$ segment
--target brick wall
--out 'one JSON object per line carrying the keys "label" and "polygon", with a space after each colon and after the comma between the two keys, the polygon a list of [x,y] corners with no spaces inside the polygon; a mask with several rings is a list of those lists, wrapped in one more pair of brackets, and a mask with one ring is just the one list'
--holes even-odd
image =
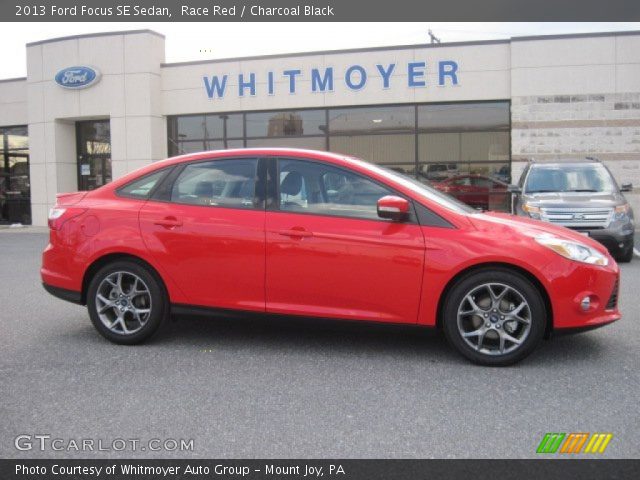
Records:
{"label": "brick wall", "polygon": [[517,182],[527,160],[532,159],[579,159],[588,156],[597,157],[609,167],[619,184],[633,182],[634,192],[626,195],[633,207],[637,217],[640,217],[640,93],[614,93],[608,94],[535,96],[513,97],[511,106],[512,124],[512,179]]}

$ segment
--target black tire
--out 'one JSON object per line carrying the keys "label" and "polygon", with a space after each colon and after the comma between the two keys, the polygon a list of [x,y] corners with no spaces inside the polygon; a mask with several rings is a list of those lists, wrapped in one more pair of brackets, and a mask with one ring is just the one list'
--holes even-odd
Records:
{"label": "black tire", "polygon": [[628,263],[632,261],[634,253],[634,243],[632,240],[629,245],[620,252],[616,257],[616,261],[619,263]]}
{"label": "black tire", "polygon": [[[511,365],[523,359],[533,351],[543,338],[547,319],[547,313],[543,299],[537,288],[524,276],[508,269],[500,268],[492,268],[474,272],[461,278],[451,289],[445,299],[442,323],[445,335],[450,344],[460,353],[468,359],[477,364],[489,366],[506,366]],[[508,287],[504,299],[498,301],[498,309],[492,309],[492,299],[485,285],[492,285],[499,298],[502,286]],[[522,320],[514,320],[513,312],[515,303],[523,300],[527,303],[522,310]],[[465,314],[471,307],[468,297],[473,299],[482,315]],[[501,339],[501,335],[519,340],[520,344]],[[462,313],[460,319],[461,328],[459,327],[458,311]],[[485,332],[481,335],[468,336],[481,331]],[[499,353],[502,344],[504,353]],[[467,340],[463,336],[463,332],[468,335]],[[474,347],[470,342],[479,344]]]}
{"label": "black tire", "polygon": [[[87,306],[90,318],[94,326],[103,337],[115,343],[132,345],[144,342],[156,332],[162,323],[169,309],[169,305],[163,284],[156,274],[141,263],[127,260],[119,260],[102,267],[92,278],[87,291]],[[118,307],[107,307],[102,317],[115,317],[121,313],[125,321],[118,326],[110,329],[101,318],[101,314],[98,311],[98,301],[97,296],[99,287],[103,295],[105,288],[111,288],[106,279],[113,275],[117,276],[121,271],[123,275],[124,292],[126,293],[133,283],[135,276],[140,280],[141,289],[145,287],[148,292],[127,300],[130,312],[120,312]],[[138,307],[149,311],[137,317],[144,319],[144,323],[134,317],[133,310]],[[124,333],[123,328],[132,333]],[[129,278],[129,286],[125,285]],[[101,306],[105,306],[104,302]]]}

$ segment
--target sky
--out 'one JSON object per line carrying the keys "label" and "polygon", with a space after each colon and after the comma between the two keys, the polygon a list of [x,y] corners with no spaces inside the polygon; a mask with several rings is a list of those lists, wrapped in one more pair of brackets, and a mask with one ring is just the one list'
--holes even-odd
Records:
{"label": "sky", "polygon": [[25,43],[64,36],[110,31],[150,29],[166,35],[166,62],[174,62],[323,50],[428,43],[430,29],[444,43],[449,42],[508,38],[516,36],[632,30],[640,30],[640,22],[601,22],[577,23],[559,22],[537,23],[490,23],[439,23],[435,22],[391,23],[183,23],[176,22],[156,23],[64,23],[0,23],[0,44],[2,48],[2,61],[0,65],[0,79],[26,76],[26,62]]}

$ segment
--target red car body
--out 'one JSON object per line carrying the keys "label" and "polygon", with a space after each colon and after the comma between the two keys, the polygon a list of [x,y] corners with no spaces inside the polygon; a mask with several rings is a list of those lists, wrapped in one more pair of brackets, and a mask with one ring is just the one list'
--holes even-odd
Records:
{"label": "red car body", "polygon": [[468,174],[466,175],[458,175],[433,184],[435,188],[450,195],[467,204],[476,208],[491,209],[496,206],[506,206],[508,184],[479,174]]}
{"label": "red car body", "polygon": [[[50,241],[43,254],[41,276],[46,288],[55,295],[85,305],[87,288],[93,272],[108,259],[133,257],[145,263],[161,277],[172,308],[187,306],[255,312],[437,326],[445,293],[455,279],[477,267],[501,265],[523,274],[540,288],[549,310],[549,330],[600,326],[621,318],[616,305],[606,305],[617,288],[619,268],[602,245],[568,229],[507,214],[459,213],[422,194],[407,181],[363,161],[330,153],[287,149],[242,149],[192,154],[154,163],[93,191],[58,195],[58,206],[66,209],[61,218],[51,221]],[[250,156],[262,158],[297,158],[326,163],[358,173],[388,187],[446,220],[451,229],[406,222],[391,222],[259,209],[240,209],[178,204],[154,200],[123,198],[117,194],[118,189],[137,178],[171,165],[208,159],[226,159]],[[567,259],[534,241],[535,235],[548,234],[589,245],[609,258],[607,266],[591,265]],[[579,306],[586,294],[592,299],[587,311]]]}

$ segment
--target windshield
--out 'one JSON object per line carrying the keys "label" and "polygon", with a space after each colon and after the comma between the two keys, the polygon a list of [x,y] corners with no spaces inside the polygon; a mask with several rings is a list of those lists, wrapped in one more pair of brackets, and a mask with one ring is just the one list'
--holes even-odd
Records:
{"label": "windshield", "polygon": [[365,162],[370,167],[384,172],[386,176],[390,177],[397,182],[428,199],[452,211],[465,214],[472,213],[478,213],[477,210],[458,200],[430,186],[425,184],[410,176],[385,167]]}
{"label": "windshield", "polygon": [[593,192],[612,193],[616,191],[616,186],[608,170],[602,164],[569,164],[567,165],[537,165],[533,166],[527,178],[524,193],[529,194],[551,192]]}

